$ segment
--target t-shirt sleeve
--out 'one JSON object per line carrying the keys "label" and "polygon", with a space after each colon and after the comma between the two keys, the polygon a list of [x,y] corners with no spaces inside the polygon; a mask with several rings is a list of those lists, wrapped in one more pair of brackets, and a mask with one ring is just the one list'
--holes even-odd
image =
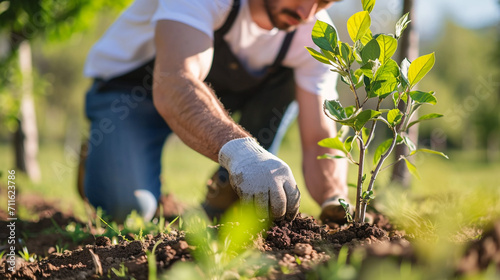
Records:
{"label": "t-shirt sleeve", "polygon": [[159,0],[158,7],[151,21],[154,26],[158,20],[171,20],[183,23],[199,30],[206,34],[213,39],[214,30],[218,29],[224,22],[230,10],[232,1],[222,0],[212,0],[214,1],[198,0],[180,1],[178,0]]}
{"label": "t-shirt sleeve", "polygon": [[[338,99],[338,94],[336,89],[338,77],[338,74],[330,70],[332,67],[319,62],[311,56],[305,47],[310,47],[319,51],[318,47],[312,42],[311,34],[315,21],[313,21],[298,28],[291,46],[288,60],[290,65],[294,69],[295,81],[300,87],[315,94],[321,95],[326,99]],[[319,13],[317,16],[323,21],[333,25],[325,10],[324,14]]]}

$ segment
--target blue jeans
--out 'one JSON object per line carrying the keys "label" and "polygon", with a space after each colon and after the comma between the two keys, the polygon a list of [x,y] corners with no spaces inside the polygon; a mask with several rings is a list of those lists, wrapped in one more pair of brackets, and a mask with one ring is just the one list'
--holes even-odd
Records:
{"label": "blue jeans", "polygon": [[172,131],[155,109],[152,101],[151,94],[140,87],[134,88],[129,92],[122,90],[114,90],[103,92],[97,90],[98,84],[94,83],[86,96],[86,113],[91,123],[88,144],[88,153],[84,183],[86,196],[91,204],[104,210],[106,214],[110,215],[117,221],[122,222],[134,208],[146,219],[151,219],[156,211],[161,185],[160,181],[162,148],[167,137]]}
{"label": "blue jeans", "polygon": [[[86,197],[94,207],[100,207],[117,222],[123,222],[130,211],[135,210],[147,220],[151,219],[156,211],[161,188],[160,178],[162,149],[167,137],[173,132],[154,107],[151,92],[140,86],[131,87],[100,89],[99,82],[95,82],[86,95],[86,113],[91,123],[88,144],[88,150],[85,168],[84,188]],[[273,98],[265,90],[242,103],[240,98],[223,100],[227,109],[234,109],[242,112],[240,123],[267,149],[275,153],[287,128],[296,115],[298,110],[296,104],[292,102],[294,95]]]}

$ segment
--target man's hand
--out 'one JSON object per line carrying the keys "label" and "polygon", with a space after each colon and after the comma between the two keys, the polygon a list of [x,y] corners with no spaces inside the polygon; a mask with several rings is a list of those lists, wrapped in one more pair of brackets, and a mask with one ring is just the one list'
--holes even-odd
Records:
{"label": "man's hand", "polygon": [[275,220],[279,220],[284,218],[288,220],[293,220],[298,213],[300,202],[300,193],[290,168],[287,164],[277,157],[264,149],[252,138],[247,137],[229,141],[222,147],[219,153],[219,163],[229,171],[231,184],[243,203],[255,204],[258,216],[265,218],[269,217]]}

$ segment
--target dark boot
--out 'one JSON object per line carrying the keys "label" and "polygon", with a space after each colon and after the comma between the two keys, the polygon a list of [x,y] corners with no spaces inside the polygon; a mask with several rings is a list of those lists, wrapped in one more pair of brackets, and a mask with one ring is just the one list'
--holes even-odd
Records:
{"label": "dark boot", "polygon": [[163,216],[167,221],[171,221],[184,213],[187,207],[184,203],[180,202],[174,195],[170,194],[161,194],[158,202],[158,206],[156,212],[155,217]]}
{"label": "dark boot", "polygon": [[211,179],[208,180],[207,185],[207,191],[206,198],[202,205],[203,208],[211,220],[215,219],[220,220],[221,215],[235,203],[239,198],[235,191],[233,189],[231,185],[229,180],[229,176],[228,172],[224,168],[220,168],[217,172],[215,172]]}
{"label": "dark boot", "polygon": [[[346,213],[344,208],[343,208],[338,200],[341,197],[335,196],[326,201],[321,205],[321,209],[320,220],[325,224],[329,225],[332,223],[339,225],[342,225],[348,222]],[[350,214],[352,214],[352,209],[349,209]],[[345,203],[348,203],[347,199]]]}

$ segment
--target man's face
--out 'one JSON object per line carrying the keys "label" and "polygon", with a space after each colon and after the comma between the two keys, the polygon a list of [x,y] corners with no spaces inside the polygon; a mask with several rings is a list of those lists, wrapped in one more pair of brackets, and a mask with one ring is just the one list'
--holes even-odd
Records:
{"label": "man's face", "polygon": [[340,1],[338,0],[264,0],[265,9],[273,26],[281,30],[293,30],[298,25],[312,18],[317,12],[330,6],[334,2]]}

